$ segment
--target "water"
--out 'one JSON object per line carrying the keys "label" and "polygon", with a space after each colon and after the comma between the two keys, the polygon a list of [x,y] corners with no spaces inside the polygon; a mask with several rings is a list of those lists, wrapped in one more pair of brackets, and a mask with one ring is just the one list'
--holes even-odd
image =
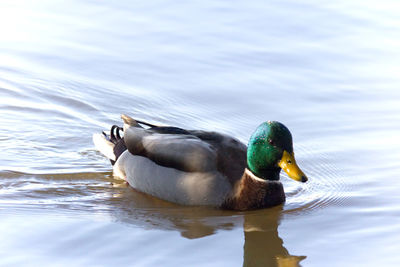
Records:
{"label": "water", "polygon": [[[20,1],[0,3],[0,213],[0,264],[6,266],[103,266],[115,265],[142,266],[376,266],[396,266],[400,260],[398,252],[400,240],[400,199],[399,195],[400,125],[400,52],[400,5],[395,1],[338,1],[331,3],[312,1],[257,1],[245,2],[209,1],[182,2],[176,1],[120,1],[114,4],[107,1]],[[152,122],[197,129],[210,129],[234,135],[245,143],[257,125],[266,120],[279,120],[292,130],[297,161],[311,180],[306,184],[297,183],[281,175],[287,195],[286,204],[276,208],[246,212],[223,211],[207,208],[178,206],[138,193],[122,182],[113,178],[110,165],[92,146],[91,135],[119,122],[121,112]]]}

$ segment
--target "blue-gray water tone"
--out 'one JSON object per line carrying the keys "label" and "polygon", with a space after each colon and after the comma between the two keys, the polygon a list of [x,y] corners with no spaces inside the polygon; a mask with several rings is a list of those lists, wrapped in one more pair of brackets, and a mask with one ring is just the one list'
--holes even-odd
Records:
{"label": "blue-gray water tone", "polygon": [[[0,266],[299,266],[397,266],[400,261],[400,178],[400,5],[397,1],[237,1],[104,1],[17,0],[0,1]],[[283,206],[250,212],[236,212],[197,207],[184,207],[164,202],[135,191],[122,181],[113,178],[109,161],[95,150],[91,139],[91,135],[119,122],[121,112],[151,122],[196,129],[208,129],[233,135],[246,143],[253,130],[263,121],[279,120],[292,131],[297,162],[310,179],[305,185],[281,175],[288,199]]]}

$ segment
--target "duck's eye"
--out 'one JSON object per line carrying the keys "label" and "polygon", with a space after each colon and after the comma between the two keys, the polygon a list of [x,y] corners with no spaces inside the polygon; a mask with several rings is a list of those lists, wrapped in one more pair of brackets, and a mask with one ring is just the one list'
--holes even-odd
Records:
{"label": "duck's eye", "polygon": [[293,162],[291,160],[287,160],[287,163],[290,164]]}
{"label": "duck's eye", "polygon": [[268,139],[269,144],[274,145],[274,142],[270,139]]}

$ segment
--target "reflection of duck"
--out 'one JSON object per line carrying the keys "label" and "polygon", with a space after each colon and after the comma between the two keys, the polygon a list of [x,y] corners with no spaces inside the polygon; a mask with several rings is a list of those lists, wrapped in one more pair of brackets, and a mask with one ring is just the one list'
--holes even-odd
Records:
{"label": "reflection of duck", "polygon": [[180,232],[181,236],[190,239],[195,239],[215,234],[218,230],[232,230],[230,229],[241,227],[243,223],[243,218],[233,211],[226,210],[212,209],[200,206],[196,207],[178,205],[173,203],[164,201],[146,194],[133,190],[123,182],[119,180],[114,180],[114,193],[107,204],[113,208],[110,212],[113,217],[122,222],[128,225],[132,225],[147,229],[171,230]]}
{"label": "reflection of duck", "polygon": [[[271,209],[267,209],[242,213],[231,211],[221,210],[204,207],[193,207],[181,206],[154,198],[131,189],[124,184],[117,181],[115,190],[118,194],[111,198],[109,205],[114,207],[110,211],[112,216],[124,224],[147,229],[176,231],[180,232],[182,237],[190,239],[195,239],[213,235],[222,230],[229,231],[243,227],[244,233],[244,243],[243,266],[298,266],[298,262],[304,258],[290,255],[278,234],[278,230],[282,208],[281,206],[275,207]],[[233,231],[231,232],[236,235],[239,232]]]}
{"label": "reflection of duck", "polygon": [[247,266],[251,267],[262,266],[292,267],[299,266],[299,262],[305,258],[305,256],[292,256],[283,245],[283,241],[278,234],[278,228],[282,206],[256,213],[249,213],[245,215],[244,222],[244,234],[245,238],[244,251],[244,262],[243,266]]}
{"label": "reflection of duck", "polygon": [[[294,157],[291,132],[280,122],[266,122],[260,125],[253,134],[250,139],[248,148],[242,143],[236,139],[219,133],[193,130],[186,130],[174,127],[162,127],[135,120],[123,114],[124,126],[124,138],[119,137],[120,128],[114,125],[109,136],[104,133],[94,135],[94,142],[100,151],[114,162],[114,173],[128,181],[130,185],[138,190],[171,202],[188,205],[207,205],[239,210],[243,210],[273,206],[283,203],[285,199],[283,187],[279,180],[280,169],[284,169],[291,178],[303,182],[307,181],[306,175],[298,168]],[[145,129],[142,125],[150,127]]]}

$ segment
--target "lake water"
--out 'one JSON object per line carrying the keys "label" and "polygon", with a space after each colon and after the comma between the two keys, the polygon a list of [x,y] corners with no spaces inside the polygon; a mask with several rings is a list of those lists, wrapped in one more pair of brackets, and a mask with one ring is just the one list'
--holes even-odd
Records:
{"label": "lake water", "polygon": [[[243,1],[63,1],[47,0],[39,1],[18,0],[0,2],[0,266],[235,266],[398,266],[400,259],[400,70],[400,5],[398,1]],[[122,182],[113,178],[109,162],[93,148],[91,135],[119,122],[121,112],[151,122],[196,129],[209,129],[234,135],[246,143],[253,130],[263,121],[280,120],[292,131],[297,161],[309,178],[309,183],[301,184],[281,175],[287,196],[286,204],[275,208],[245,212],[236,212],[197,207],[184,207],[168,203],[137,192]]]}

